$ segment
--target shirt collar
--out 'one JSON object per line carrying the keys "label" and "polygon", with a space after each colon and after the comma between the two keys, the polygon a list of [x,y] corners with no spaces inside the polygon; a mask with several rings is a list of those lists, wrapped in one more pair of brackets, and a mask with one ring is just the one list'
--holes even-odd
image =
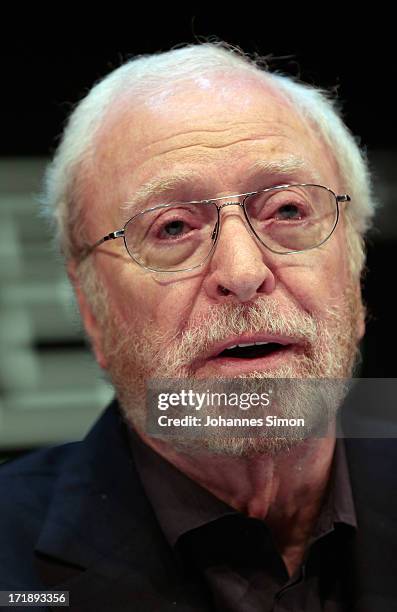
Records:
{"label": "shirt collar", "polygon": [[[241,514],[185,475],[143,442],[134,430],[129,430],[130,445],[143,486],[164,534],[173,547],[180,537],[186,533],[226,516]],[[357,522],[345,450],[344,440],[337,437],[329,482],[322,507],[311,538],[312,542],[333,530],[335,523],[342,523],[357,528]]]}

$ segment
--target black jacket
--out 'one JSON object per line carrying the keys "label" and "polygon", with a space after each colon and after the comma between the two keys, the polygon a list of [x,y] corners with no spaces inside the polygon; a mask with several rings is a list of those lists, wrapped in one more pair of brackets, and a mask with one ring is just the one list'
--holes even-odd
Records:
{"label": "black jacket", "polygon": [[[70,590],[70,609],[77,611],[186,611],[211,610],[210,603],[200,582],[183,572],[162,533],[140,483],[128,444],[127,433],[115,401],[107,409],[83,441],[39,451],[3,465],[0,470],[0,590]],[[397,612],[397,439],[346,439],[346,449],[358,522],[358,532],[354,547],[354,610],[358,612]]]}

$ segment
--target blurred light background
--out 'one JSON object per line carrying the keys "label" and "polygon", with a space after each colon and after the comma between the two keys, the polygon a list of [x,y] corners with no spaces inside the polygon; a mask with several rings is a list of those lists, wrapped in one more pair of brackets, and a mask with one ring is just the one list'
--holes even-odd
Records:
{"label": "blurred light background", "polygon": [[37,196],[47,158],[27,158],[2,159],[0,163],[0,257],[1,261],[0,338],[0,447],[5,450],[18,450],[78,437],[82,430],[86,429],[111,396],[111,389],[101,380],[101,373],[85,346],[79,321],[61,259],[55,255],[47,226],[38,214]]}
{"label": "blurred light background", "polygon": [[213,34],[250,52],[274,55],[271,66],[313,84],[337,90],[343,103],[345,121],[367,150],[375,178],[376,191],[383,204],[368,242],[368,270],[364,283],[364,296],[369,312],[367,333],[363,346],[362,377],[395,377],[397,370],[394,349],[396,345],[394,293],[397,238],[397,149],[395,137],[395,108],[386,83],[393,63],[383,44],[356,44],[349,36],[349,44],[332,44],[323,31],[307,36],[300,31],[282,37],[264,32],[256,20],[246,23],[238,17],[209,22],[204,16],[192,15],[173,22],[172,26],[148,30],[135,26],[127,43],[119,42],[113,46],[84,49],[60,45],[44,50],[26,45],[2,54],[1,62],[6,85],[1,103],[3,123],[0,149],[0,454],[11,456],[39,446],[81,438],[112,396],[112,391],[87,349],[62,262],[53,250],[47,226],[39,214],[38,197],[44,168],[55,148],[65,120],[73,106],[97,80],[130,56],[165,49],[182,42],[194,42],[196,37]]}

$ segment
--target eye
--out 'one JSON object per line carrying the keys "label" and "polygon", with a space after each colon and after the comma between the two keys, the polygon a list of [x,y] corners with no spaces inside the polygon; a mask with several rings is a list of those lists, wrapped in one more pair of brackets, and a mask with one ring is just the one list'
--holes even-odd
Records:
{"label": "eye", "polygon": [[186,223],[181,220],[174,220],[165,224],[164,224],[159,233],[159,237],[173,237],[181,235],[186,227]]}
{"label": "eye", "polygon": [[274,192],[274,191],[260,193],[247,200],[247,204],[250,216],[258,220],[268,224],[273,222],[286,223],[301,222],[308,219],[313,211],[313,206],[307,194],[290,190],[282,190]]}
{"label": "eye", "polygon": [[293,219],[293,220],[302,218],[301,211],[298,205],[293,203],[289,203],[281,206],[275,211],[274,218],[284,220],[288,220]]}
{"label": "eye", "polygon": [[208,232],[214,227],[217,213],[216,207],[212,206],[208,207],[191,204],[184,204],[184,205],[168,207],[160,207],[146,212],[139,218],[139,225],[135,223],[134,230],[135,235],[140,235],[140,241],[150,241],[158,245],[163,244],[164,245],[179,242],[186,242],[199,239],[206,236]]}
{"label": "eye", "polygon": [[182,239],[190,235],[196,230],[200,230],[202,226],[202,221],[194,215],[188,210],[181,209],[176,211],[167,210],[158,214],[158,211],[153,213],[158,215],[154,220],[149,214],[145,220],[148,224],[148,238],[163,241],[163,242]]}

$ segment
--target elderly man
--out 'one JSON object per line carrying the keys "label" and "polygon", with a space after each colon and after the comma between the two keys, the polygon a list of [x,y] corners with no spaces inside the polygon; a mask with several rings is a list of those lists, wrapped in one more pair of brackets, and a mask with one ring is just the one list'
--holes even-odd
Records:
{"label": "elderly man", "polygon": [[[380,478],[391,464],[391,448],[356,439],[345,452],[346,441],[336,437],[335,417],[344,393],[331,393],[327,400],[328,427],[325,435],[230,436],[219,427],[213,437],[202,428],[199,436],[152,435],[148,428],[147,384],[151,379],[258,381],[273,379],[345,379],[351,377],[365,323],[359,280],[364,260],[362,237],[371,220],[373,205],[365,158],[324,93],[267,70],[227,45],[201,44],[127,62],[95,86],[73,112],[46,178],[46,200],[54,219],[86,331],[97,360],[113,384],[116,398],[84,441],[36,453],[1,469],[2,509],[0,586],[4,589],[67,590],[74,610],[364,610],[396,610],[396,531],[386,504],[392,487]],[[298,404],[308,423],[315,427],[321,393]],[[281,394],[278,415],[298,416],[289,394]]]}

